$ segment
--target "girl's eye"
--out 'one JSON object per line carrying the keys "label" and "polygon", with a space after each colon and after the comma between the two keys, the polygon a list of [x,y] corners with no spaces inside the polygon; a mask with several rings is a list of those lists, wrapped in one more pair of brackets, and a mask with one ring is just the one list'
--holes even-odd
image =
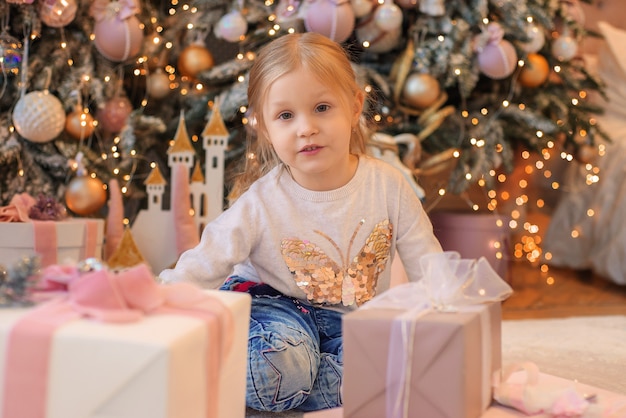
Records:
{"label": "girl's eye", "polygon": [[322,105],[318,105],[316,109],[319,112],[324,112],[329,110],[330,108],[330,106],[326,104],[320,104]]}
{"label": "girl's eye", "polygon": [[285,120],[292,118],[292,114],[288,112],[283,112],[278,115],[278,119]]}

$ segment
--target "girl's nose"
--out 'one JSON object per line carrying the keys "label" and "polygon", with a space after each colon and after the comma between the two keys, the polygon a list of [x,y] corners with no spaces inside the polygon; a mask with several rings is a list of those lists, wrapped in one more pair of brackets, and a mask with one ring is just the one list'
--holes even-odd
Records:
{"label": "girl's nose", "polygon": [[300,137],[308,137],[317,133],[318,130],[314,122],[311,117],[302,116],[299,121],[297,135]]}

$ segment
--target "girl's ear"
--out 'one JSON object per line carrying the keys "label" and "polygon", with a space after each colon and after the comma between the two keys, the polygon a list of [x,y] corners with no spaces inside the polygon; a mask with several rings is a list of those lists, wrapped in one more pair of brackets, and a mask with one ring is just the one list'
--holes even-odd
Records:
{"label": "girl's ear", "polygon": [[352,119],[352,126],[356,126],[358,124],[363,111],[363,107],[365,98],[365,94],[360,89],[355,96]]}

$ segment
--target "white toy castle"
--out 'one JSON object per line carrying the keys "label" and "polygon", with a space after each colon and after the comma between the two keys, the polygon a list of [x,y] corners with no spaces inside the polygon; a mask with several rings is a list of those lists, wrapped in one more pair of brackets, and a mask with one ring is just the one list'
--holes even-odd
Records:
{"label": "white toy castle", "polygon": [[206,224],[221,214],[223,210],[224,188],[224,158],[229,135],[216,102],[209,120],[202,133],[205,156],[205,172],[203,173],[196,154],[189,137],[182,112],[179,120],[179,124],[171,145],[168,150],[168,164],[172,173],[170,192],[170,209],[164,209],[163,204],[167,182],[163,176],[159,167],[155,166],[145,181],[148,203],[147,209],[139,212],[131,228],[134,239],[141,253],[155,274],[172,265],[179,256],[176,244],[176,224],[174,218],[173,208],[176,203],[173,198],[173,189],[182,179],[176,179],[177,167],[181,165],[187,168],[190,195],[191,209],[199,235]]}

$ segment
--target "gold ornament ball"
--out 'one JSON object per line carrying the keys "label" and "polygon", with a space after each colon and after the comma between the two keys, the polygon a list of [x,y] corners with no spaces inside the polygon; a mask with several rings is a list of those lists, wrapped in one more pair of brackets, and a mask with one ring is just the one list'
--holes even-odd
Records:
{"label": "gold ornament ball", "polygon": [[170,88],[170,81],[168,76],[162,69],[157,69],[154,73],[149,75],[147,79],[147,92],[150,97],[157,99],[162,99],[168,96],[172,91]]}
{"label": "gold ornament ball", "polygon": [[65,129],[66,133],[75,139],[80,140],[85,139],[91,136],[95,128],[94,123],[94,118],[90,114],[79,109],[77,109],[66,116]]}
{"label": "gold ornament ball", "polygon": [[88,176],[78,176],[71,180],[66,190],[65,197],[67,207],[74,213],[81,216],[93,214],[104,206],[107,199],[107,195],[103,183],[99,179]]}
{"label": "gold ornament ball", "polygon": [[525,64],[522,69],[519,76],[519,81],[522,86],[532,88],[538,87],[544,83],[548,79],[550,72],[549,63],[545,57],[536,53],[529,53],[526,60]]}
{"label": "gold ornament ball", "polygon": [[441,93],[439,82],[432,75],[421,73],[412,73],[406,78],[402,93],[402,98],[405,103],[417,109],[424,109],[432,105],[439,97]]}
{"label": "gold ornament ball", "polygon": [[181,75],[194,78],[196,75],[213,67],[214,61],[212,54],[202,45],[195,43],[185,47],[179,56],[177,63],[178,69]]}

